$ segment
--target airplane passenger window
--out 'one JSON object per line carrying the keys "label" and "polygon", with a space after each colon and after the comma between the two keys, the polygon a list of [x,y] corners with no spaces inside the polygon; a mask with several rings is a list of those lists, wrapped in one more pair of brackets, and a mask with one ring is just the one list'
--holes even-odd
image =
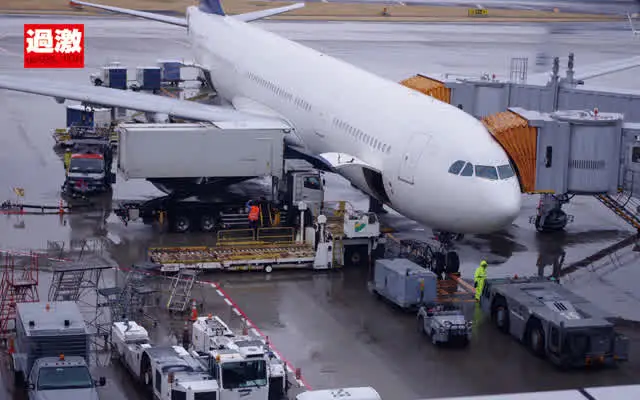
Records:
{"label": "airplane passenger window", "polygon": [[467,163],[461,173],[460,176],[472,176],[473,174],[473,164],[469,163]]}
{"label": "airplane passenger window", "polygon": [[448,172],[455,175],[458,175],[464,166],[466,161],[458,160],[451,165]]}
{"label": "airplane passenger window", "polygon": [[512,177],[516,174],[515,173],[512,168],[511,165],[507,164],[508,165],[502,165],[497,167],[499,177],[504,180]]}
{"label": "airplane passenger window", "polygon": [[476,165],[475,168],[475,176],[483,178],[493,180],[497,180],[498,176],[496,168],[492,166],[484,166]]}
{"label": "airplane passenger window", "polygon": [[390,145],[387,149],[387,153],[390,153],[391,149]]}
{"label": "airplane passenger window", "polygon": [[386,144],[383,144],[382,147],[382,152],[385,152],[386,150]]}

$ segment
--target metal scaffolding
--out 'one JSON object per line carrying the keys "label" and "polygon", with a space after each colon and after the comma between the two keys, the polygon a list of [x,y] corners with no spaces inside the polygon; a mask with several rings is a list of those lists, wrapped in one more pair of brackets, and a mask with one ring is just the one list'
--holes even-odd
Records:
{"label": "metal scaffolding", "polygon": [[127,270],[124,282],[122,286],[103,288],[99,290],[99,294],[105,301],[104,305],[109,308],[112,321],[129,320],[134,320],[138,321],[145,318],[155,321],[145,309],[157,305],[149,299],[159,291],[149,286],[150,276],[150,272],[157,267],[153,264],[142,264],[135,264]]}
{"label": "metal scaffolding", "polygon": [[0,266],[2,275],[0,281],[0,335],[4,337],[15,330],[16,306],[17,303],[33,302],[39,302],[38,285],[39,272],[37,256],[32,253],[27,257],[16,257],[12,254],[8,252],[0,252],[3,257],[4,264]]}
{"label": "metal scaffolding", "polygon": [[86,319],[86,323],[94,331],[94,342],[96,351],[105,350],[110,340],[111,326],[111,316],[101,299],[100,290],[105,287],[104,272],[113,269],[113,266],[74,262],[67,262],[52,265],[52,271],[53,275],[48,295],[48,301],[73,301],[77,303]]}

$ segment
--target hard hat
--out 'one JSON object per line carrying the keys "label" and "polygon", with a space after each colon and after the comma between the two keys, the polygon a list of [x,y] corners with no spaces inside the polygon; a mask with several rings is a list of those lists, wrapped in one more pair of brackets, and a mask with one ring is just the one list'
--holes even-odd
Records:
{"label": "hard hat", "polygon": [[486,261],[484,260],[482,260],[480,264],[481,267],[486,267],[488,265]]}

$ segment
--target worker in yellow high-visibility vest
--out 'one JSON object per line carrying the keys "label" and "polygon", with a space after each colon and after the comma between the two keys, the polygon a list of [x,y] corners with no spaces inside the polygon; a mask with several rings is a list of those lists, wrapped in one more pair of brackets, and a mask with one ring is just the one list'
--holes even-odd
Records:
{"label": "worker in yellow high-visibility vest", "polygon": [[479,266],[475,271],[474,277],[475,297],[476,300],[479,301],[484,285],[487,275],[486,268],[488,264],[485,260],[482,260]]}
{"label": "worker in yellow high-visibility vest", "polygon": [[67,174],[68,172],[68,171],[71,159],[72,153],[70,149],[66,149],[65,153],[64,154],[64,167]]}

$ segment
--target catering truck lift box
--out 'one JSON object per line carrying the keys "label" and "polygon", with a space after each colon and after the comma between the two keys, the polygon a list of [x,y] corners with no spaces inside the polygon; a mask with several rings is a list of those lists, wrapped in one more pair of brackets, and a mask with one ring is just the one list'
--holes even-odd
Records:
{"label": "catering truck lift box", "polygon": [[191,178],[214,177],[239,177],[282,176],[285,126],[275,121],[273,129],[264,129],[240,128],[232,123],[148,124],[121,124],[118,128],[119,137],[118,166],[126,180],[134,179]]}
{"label": "catering truck lift box", "polygon": [[15,351],[12,355],[12,366],[15,382],[18,387],[25,384],[31,400],[59,399],[72,400],[97,399],[96,386],[106,384],[102,377],[97,384],[91,377],[88,365],[90,353],[90,334],[76,302],[39,302],[37,303],[17,303]]}
{"label": "catering truck lift box", "polygon": [[629,355],[629,338],[616,332],[611,320],[616,317],[605,312],[589,301],[575,294],[558,283],[545,278],[533,277],[531,278],[513,278],[489,279],[485,282],[480,300],[481,309],[485,314],[489,315],[499,330],[520,340],[535,354],[563,368],[582,367],[593,365],[614,365],[627,360]]}

